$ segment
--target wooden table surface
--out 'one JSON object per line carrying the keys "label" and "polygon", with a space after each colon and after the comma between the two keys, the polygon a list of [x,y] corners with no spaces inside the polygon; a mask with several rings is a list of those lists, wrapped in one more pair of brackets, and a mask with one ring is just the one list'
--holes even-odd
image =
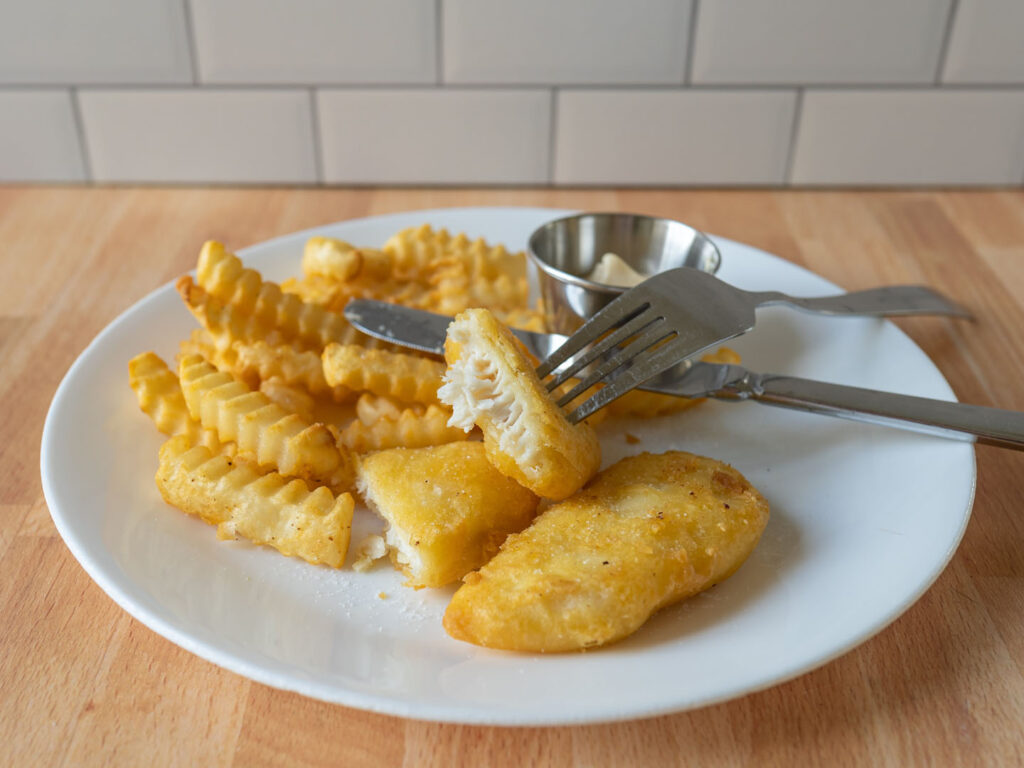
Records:
{"label": "wooden table surface", "polygon": [[91,581],[58,537],[42,497],[37,456],[47,406],[61,377],[89,340],[124,308],[193,265],[201,242],[214,237],[236,248],[306,227],[383,212],[461,205],[537,205],[640,212],[680,218],[699,228],[755,245],[811,269],[850,290],[886,283],[927,283],[961,300],[977,312],[977,323],[919,318],[899,323],[939,366],[962,400],[1024,411],[1024,191],[931,192],[463,190],[109,189],[0,187],[0,424],[0,765],[348,765],[661,765],[1024,764],[1024,453],[982,447],[977,450],[978,486],[972,522],[950,566],[921,600],[881,634],[826,666],[780,686],[706,709],[642,721],[572,728],[510,729],[434,724],[374,714],[318,702],[256,684],[193,656],[131,619]]}

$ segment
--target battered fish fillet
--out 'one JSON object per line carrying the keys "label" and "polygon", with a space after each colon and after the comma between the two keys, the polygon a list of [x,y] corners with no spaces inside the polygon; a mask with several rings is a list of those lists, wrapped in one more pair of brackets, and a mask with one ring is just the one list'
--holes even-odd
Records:
{"label": "battered fish fillet", "polygon": [[498,470],[540,496],[556,500],[564,499],[579,489],[597,470],[600,464],[600,448],[596,434],[588,424],[571,425],[541,384],[530,361],[507,329],[487,309],[469,309],[457,315],[449,327],[445,347],[445,355],[448,365],[443,384],[437,391],[438,398],[454,410],[448,424],[469,431],[475,424],[481,428],[488,457]]}
{"label": "battered fish fillet", "polygon": [[723,463],[680,451],[656,455],[644,454],[624,459],[598,475],[583,491],[543,512],[527,530],[508,538],[497,556],[478,571],[467,575],[446,610],[443,626],[452,637],[482,646],[527,652],[561,652],[593,647],[616,641],[633,633],[658,609],[704,590],[732,574],[752,552],[769,518],[768,504],[740,473]]}
{"label": "battered fish fillet", "polygon": [[460,442],[415,449],[395,448],[360,457],[357,469],[357,488],[364,499],[388,524],[385,539],[393,562],[408,578],[407,585],[414,587],[438,587],[457,580],[486,562],[496,553],[508,534],[524,529],[533,519],[539,499],[532,493],[496,470],[487,459],[481,442]]}

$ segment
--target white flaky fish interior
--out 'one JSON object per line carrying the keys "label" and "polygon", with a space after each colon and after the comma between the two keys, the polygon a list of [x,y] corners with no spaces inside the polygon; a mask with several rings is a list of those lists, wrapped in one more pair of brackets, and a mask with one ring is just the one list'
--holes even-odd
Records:
{"label": "white flaky fish interior", "polygon": [[385,521],[384,542],[388,553],[392,555],[397,566],[402,570],[408,570],[409,575],[420,574],[424,566],[421,555],[413,545],[409,534],[394,523],[383,510],[382,506],[377,503],[375,492],[370,483],[360,476],[357,480],[357,490],[366,503],[368,508]]}
{"label": "white flaky fish interior", "polygon": [[522,399],[516,397],[515,392],[523,386],[516,383],[514,374],[507,367],[499,365],[479,349],[468,329],[453,323],[449,330],[449,337],[460,345],[460,357],[450,364],[444,376],[444,383],[437,391],[438,399],[452,408],[452,415],[447,425],[469,431],[484,420],[489,421],[498,440],[498,448],[504,454],[515,457],[521,467],[531,467],[534,463],[537,441],[528,434],[526,412]]}

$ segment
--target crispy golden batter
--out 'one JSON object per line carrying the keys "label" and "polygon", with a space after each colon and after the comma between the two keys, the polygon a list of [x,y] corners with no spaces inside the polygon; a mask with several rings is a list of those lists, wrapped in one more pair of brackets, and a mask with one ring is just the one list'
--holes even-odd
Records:
{"label": "crispy golden batter", "polygon": [[768,520],[768,504],[741,474],[724,463],[678,451],[657,455],[645,454],[624,459],[598,475],[589,486],[573,497],[544,511],[527,530],[508,538],[498,555],[477,572],[467,575],[444,615],[444,626],[452,637],[480,645],[508,650],[550,652],[577,650],[613,642],[634,632],[658,609],[690,596],[729,577],[754,549]]}
{"label": "crispy golden batter", "polygon": [[197,446],[184,434],[170,439],[161,449],[156,484],[167,502],[216,526],[219,538],[243,537],[256,543],[271,546],[286,555],[298,556],[311,563],[340,567],[347,551],[355,500],[347,492],[336,497],[324,486],[311,492],[302,480],[290,480],[275,472],[265,473],[245,460],[212,453],[205,446]]}
{"label": "crispy golden batter", "polygon": [[358,463],[357,482],[362,497],[387,521],[386,539],[396,566],[408,577],[407,585],[415,587],[438,587],[458,579],[490,559],[508,534],[523,529],[533,517],[538,501],[536,496],[499,472],[490,464],[480,443],[463,441],[434,447],[415,449],[396,448],[361,457]]}
{"label": "crispy golden batter", "polygon": [[488,457],[500,471],[541,496],[557,500],[566,498],[580,488],[596,471],[600,464],[600,447],[594,430],[587,424],[571,425],[540,383],[531,364],[508,330],[486,309],[472,309],[459,314],[449,327],[444,351],[448,365],[444,386],[438,390],[438,398],[454,410],[450,425],[469,431],[475,423],[482,430]]}
{"label": "crispy golden batter", "polygon": [[[634,389],[611,403],[604,411],[613,416],[650,418],[686,410],[706,401],[701,398],[687,398]],[[704,362],[723,364],[740,364],[740,355],[725,346],[713,352],[705,355],[701,358]]]}

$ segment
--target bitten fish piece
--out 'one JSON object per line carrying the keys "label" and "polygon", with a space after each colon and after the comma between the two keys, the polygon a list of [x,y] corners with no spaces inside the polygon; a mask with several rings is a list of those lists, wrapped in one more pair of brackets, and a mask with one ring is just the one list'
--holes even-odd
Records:
{"label": "bitten fish piece", "polygon": [[579,489],[597,470],[600,464],[600,448],[596,434],[588,424],[571,425],[540,382],[531,363],[508,330],[487,309],[470,309],[458,314],[449,327],[445,347],[448,368],[444,376],[445,383],[437,392],[438,398],[454,410],[449,425],[469,431],[475,424],[481,428],[488,458],[501,471],[538,495],[556,500],[564,499]]}
{"label": "bitten fish piece", "polygon": [[619,640],[636,631],[656,610],[700,592],[730,576],[751,553],[768,521],[769,508],[765,499],[740,473],[722,462],[682,452],[630,456],[602,472],[583,491],[543,512],[527,530],[509,537],[497,555],[477,572],[468,574],[446,610],[443,625],[453,638],[497,649],[535,652],[563,652],[593,647]]}
{"label": "bitten fish piece", "polygon": [[385,538],[393,562],[408,578],[407,585],[414,587],[438,587],[457,580],[491,558],[509,533],[521,530],[532,521],[539,500],[534,494],[500,473],[488,462],[481,442],[462,442],[417,449],[396,448],[360,457],[357,467],[357,487],[363,498],[388,524]]}
{"label": "bitten fish piece", "polygon": [[204,446],[194,445],[188,436],[179,435],[166,442],[161,449],[156,483],[165,500],[187,513],[196,515],[218,528],[219,538],[242,537],[255,543],[268,545],[289,556],[297,556],[311,563],[340,568],[347,552],[355,500],[348,492],[336,496],[323,485],[311,492],[302,480],[284,478],[277,472],[263,473],[247,461],[213,453]]}

